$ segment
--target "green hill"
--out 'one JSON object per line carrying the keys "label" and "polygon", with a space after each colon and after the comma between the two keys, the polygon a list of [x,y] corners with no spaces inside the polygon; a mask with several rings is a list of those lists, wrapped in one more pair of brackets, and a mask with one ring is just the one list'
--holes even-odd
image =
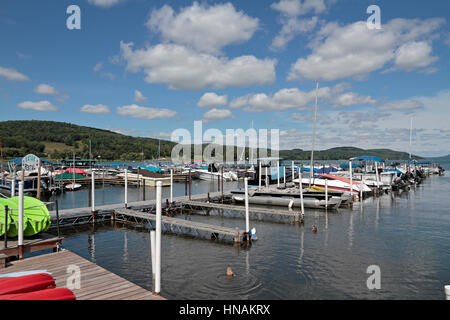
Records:
{"label": "green hill", "polygon": [[[85,158],[89,158],[89,142],[91,141],[92,158],[99,158],[105,160],[140,160],[142,157],[140,153],[144,151],[144,159],[152,159],[158,157],[158,139],[127,136],[106,130],[86,127],[62,122],[29,120],[31,121],[10,121],[0,122],[0,136],[3,146],[3,158],[10,158],[23,156],[29,153],[33,153],[39,156],[54,159],[72,158],[74,151],[77,157]],[[170,156],[171,150],[175,144],[171,142],[161,140],[161,157]]]}
{"label": "green hill", "polygon": [[[346,160],[352,157],[363,156],[376,156],[382,158],[386,160],[408,160],[409,154],[405,152],[401,152],[395,151],[388,149],[370,149],[366,150],[358,148],[352,147],[337,147],[326,150],[314,151],[314,160]],[[311,155],[311,150],[307,151],[299,149],[295,149],[291,150],[281,150],[279,156],[287,160],[309,160]],[[413,158],[417,159],[421,159],[421,157],[415,156],[413,154]]]}
{"label": "green hill", "polygon": [[[89,142],[91,142],[92,157],[96,159],[107,160],[131,160],[154,159],[158,157],[158,140],[151,138],[134,137],[100,129],[81,126],[63,122],[27,120],[28,121],[8,121],[0,122],[0,136],[3,146],[3,158],[7,159],[24,156],[29,153],[33,153],[41,157],[57,160],[73,157],[73,151],[78,158],[89,158]],[[351,147],[338,147],[326,150],[315,151],[314,156],[315,160],[328,160],[347,159],[355,156],[368,155],[378,156],[385,159],[403,160],[408,158],[408,154],[387,149],[373,149],[367,150]],[[310,151],[298,149],[291,150],[281,150],[278,155],[287,160],[310,160]],[[175,143],[169,141],[161,140],[160,156],[169,158]],[[238,156],[235,146],[235,161]],[[250,150],[246,149],[247,158]],[[208,145],[204,144],[203,149]]]}

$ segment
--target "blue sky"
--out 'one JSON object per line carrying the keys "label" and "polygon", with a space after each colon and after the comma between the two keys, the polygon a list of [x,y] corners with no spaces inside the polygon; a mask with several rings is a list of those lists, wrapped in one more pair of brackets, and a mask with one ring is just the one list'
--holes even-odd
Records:
{"label": "blue sky", "polygon": [[[5,0],[0,3],[0,96],[1,120],[17,120],[28,119],[62,121],[116,131],[130,135],[169,138],[171,132],[179,127],[193,131],[194,120],[204,120],[203,128],[217,128],[223,132],[227,129],[249,128],[252,120],[256,129],[279,129],[281,149],[311,149],[312,121],[315,93],[315,80],[319,80],[319,106],[316,144],[318,149],[347,145],[368,148],[389,148],[408,151],[410,119],[413,118],[413,153],[432,156],[450,154],[450,25],[450,4],[446,1],[279,0],[265,1],[148,1],[140,0],[20,1]],[[81,8],[81,30],[70,30],[66,27],[67,7],[74,4]],[[367,7],[374,4],[381,8],[381,31],[367,28]]]}

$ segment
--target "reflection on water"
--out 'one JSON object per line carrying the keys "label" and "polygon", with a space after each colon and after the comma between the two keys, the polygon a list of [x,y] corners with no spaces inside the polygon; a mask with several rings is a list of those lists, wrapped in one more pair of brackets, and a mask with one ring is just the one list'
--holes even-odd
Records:
{"label": "reflection on water", "polygon": [[[431,177],[415,190],[366,199],[361,207],[357,202],[352,209],[341,209],[337,212],[306,211],[304,226],[251,220],[251,226],[256,228],[259,240],[248,247],[166,234],[162,236],[162,295],[170,299],[444,299],[444,284],[450,284],[450,216],[449,209],[450,177]],[[95,227],[95,233],[90,226],[67,229],[63,231],[65,247],[111,271],[147,289],[152,290],[152,278],[149,230],[145,227],[106,223]],[[245,227],[244,219],[232,219],[221,216],[191,216],[192,220],[232,227]],[[367,268],[371,265],[378,265],[381,270],[381,290],[370,290],[366,288]],[[103,201],[120,201],[121,189],[111,188],[105,191]],[[87,198],[77,200],[78,192],[64,195],[62,201],[64,207],[71,207],[71,201],[87,202]],[[196,181],[198,190],[216,191],[213,186]],[[224,275],[229,265],[237,276],[230,279]],[[184,184],[175,186],[175,195],[184,195]],[[319,228],[317,234],[310,231],[313,223]],[[169,190],[165,188],[163,193],[168,194]]]}

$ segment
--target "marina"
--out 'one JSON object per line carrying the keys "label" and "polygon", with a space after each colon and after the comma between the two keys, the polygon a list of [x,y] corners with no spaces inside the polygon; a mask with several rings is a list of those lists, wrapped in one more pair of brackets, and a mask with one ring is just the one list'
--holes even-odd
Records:
{"label": "marina", "polygon": [[[373,1],[377,2],[322,0],[192,1],[90,0],[76,2],[7,0],[0,2],[0,34],[5,45],[0,55],[0,301],[23,300],[98,300],[147,300],[145,314],[176,318],[281,317],[281,311],[296,314],[329,310],[336,317],[335,305],[318,309],[297,301],[323,300],[450,300],[450,89],[449,85],[450,1]],[[403,315],[415,309],[401,306]],[[23,312],[7,305],[6,311]],[[138,312],[134,304],[126,312]],[[28,308],[36,316],[40,309]]]}

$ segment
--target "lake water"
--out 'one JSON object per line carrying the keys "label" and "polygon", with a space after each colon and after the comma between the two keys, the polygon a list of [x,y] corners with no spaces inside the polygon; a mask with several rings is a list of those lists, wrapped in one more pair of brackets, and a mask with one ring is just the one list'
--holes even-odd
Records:
{"label": "lake water", "polygon": [[[340,209],[336,212],[306,210],[304,226],[256,221],[250,221],[250,226],[256,228],[259,240],[248,246],[234,246],[230,244],[166,234],[162,235],[162,268],[161,295],[170,299],[444,299],[444,285],[450,283],[450,176],[434,176],[427,179],[417,189],[368,198],[361,205],[357,201],[352,209]],[[64,247],[147,289],[152,290],[152,278],[149,230],[144,227],[108,224],[64,229]],[[96,204],[123,202],[123,188],[105,187],[96,190]],[[87,190],[60,195],[60,208],[83,207],[88,205]],[[193,220],[219,225],[244,228],[245,220],[212,216],[192,216]],[[378,265],[381,271],[381,290],[368,290],[366,283],[368,277],[367,268],[372,265]],[[192,188],[198,193],[217,190],[217,184],[195,181]],[[141,199],[142,191],[130,188],[129,201]],[[175,185],[174,196],[184,195],[185,186],[181,183]],[[230,279],[224,275],[229,265],[237,276]],[[154,198],[155,189],[146,188],[147,199]],[[237,183],[226,183],[227,189],[237,188]],[[310,231],[313,223],[319,228],[317,234]],[[168,196],[169,188],[164,188],[163,196]],[[450,165],[442,163],[448,174]]]}

